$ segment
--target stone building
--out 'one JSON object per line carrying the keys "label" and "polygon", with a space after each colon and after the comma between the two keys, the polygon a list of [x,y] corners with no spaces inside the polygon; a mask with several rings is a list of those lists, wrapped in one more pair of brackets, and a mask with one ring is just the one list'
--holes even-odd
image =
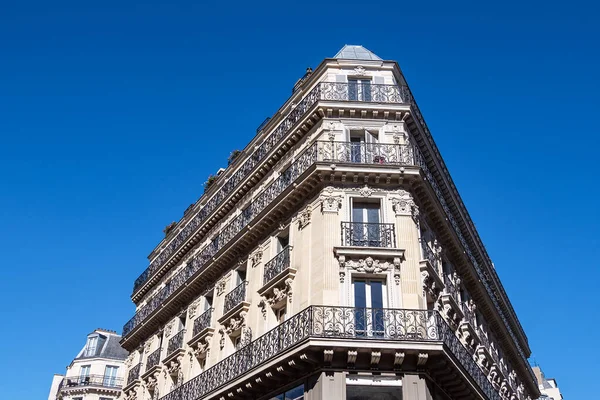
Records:
{"label": "stone building", "polygon": [[86,344],[69,365],[65,375],[55,375],[52,383],[48,400],[113,400],[120,398],[125,370],[124,362],[128,354],[119,344],[121,337],[116,332],[102,329],[96,329],[87,336]]}
{"label": "stone building", "polygon": [[544,374],[539,366],[534,366],[533,371],[537,381],[541,394],[540,400],[562,400],[563,398],[562,394],[558,386],[556,379],[552,378],[546,378]]}
{"label": "stone building", "polygon": [[326,59],[294,84],[292,94],[275,115],[263,123],[244,150],[233,153],[227,168],[208,184],[204,195],[184,212],[183,219],[167,228],[165,238],[149,256],[150,265],[135,281],[132,296],[137,312],[124,327],[121,345],[129,351],[126,399],[353,399],[532,399],[540,394],[528,361],[530,349],[524,332],[396,61],[385,61],[362,46],[345,46],[335,57]]}

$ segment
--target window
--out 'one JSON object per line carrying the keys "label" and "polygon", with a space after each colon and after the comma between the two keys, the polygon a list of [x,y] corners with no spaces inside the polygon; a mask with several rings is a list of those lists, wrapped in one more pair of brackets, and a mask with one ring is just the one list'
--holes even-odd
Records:
{"label": "window", "polygon": [[92,336],[94,337],[89,337],[86,346],[84,354],[85,357],[88,357],[96,355],[97,348],[98,342],[98,336]]}
{"label": "window", "polygon": [[80,383],[89,383],[89,378],[90,380],[89,374],[90,376],[90,370],[91,366],[89,365],[85,365],[80,367]]}
{"label": "window", "polygon": [[357,336],[383,336],[385,330],[384,315],[387,300],[385,295],[386,291],[385,281],[378,279],[354,279],[353,286],[355,313],[355,320],[354,325]]}
{"label": "window", "polygon": [[205,299],[204,304],[203,311],[206,311],[212,308],[213,300],[213,293],[211,290],[211,292],[205,295]]}
{"label": "window", "polygon": [[246,280],[246,271],[242,269],[237,269],[235,275],[235,285],[236,287],[242,283]]}
{"label": "window", "polygon": [[286,306],[281,307],[283,308],[278,309],[275,311],[278,323],[280,324],[284,322],[286,318]]}
{"label": "window", "polygon": [[118,368],[117,366],[106,366],[105,370],[104,379],[104,386],[111,387],[115,386],[116,384],[116,380]]}
{"label": "window", "polygon": [[355,246],[384,247],[386,243],[383,243],[380,221],[380,205],[379,201],[375,202],[370,202],[358,201],[352,200],[351,231],[351,241],[350,245]]}
{"label": "window", "polygon": [[270,397],[269,400],[303,400],[304,398],[304,386],[303,384],[288,390],[275,396]]}
{"label": "window", "polygon": [[371,101],[372,94],[371,87],[371,79],[362,79],[348,78],[348,100],[353,101]]}
{"label": "window", "polygon": [[378,141],[378,137],[377,133],[370,132],[366,130],[363,129],[359,130],[350,130],[350,162],[357,163],[381,163],[383,160],[381,155],[380,146],[377,145]]}

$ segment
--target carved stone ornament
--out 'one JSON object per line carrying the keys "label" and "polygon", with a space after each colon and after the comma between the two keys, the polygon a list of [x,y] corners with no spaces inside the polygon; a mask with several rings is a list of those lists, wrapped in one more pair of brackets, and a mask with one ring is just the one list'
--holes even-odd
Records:
{"label": "carved stone ornament", "polygon": [[188,310],[188,315],[189,319],[193,319],[196,314],[196,312],[200,304],[201,299],[199,298],[198,298],[189,305]]}
{"label": "carved stone ornament", "polygon": [[125,361],[125,365],[129,368],[131,367],[133,361],[134,355],[134,353],[130,353],[126,359]]}
{"label": "carved stone ornament", "polygon": [[200,359],[207,358],[210,350],[210,341],[211,337],[210,336],[206,336],[201,340],[197,342],[193,351],[193,355],[198,359]]}
{"label": "carved stone ornament", "polygon": [[154,391],[152,398],[152,400],[158,400],[159,398],[159,391],[157,387]]}
{"label": "carved stone ornament", "polygon": [[422,271],[421,275],[422,277],[422,284],[423,292],[425,296],[429,296],[433,301],[437,300],[441,290],[437,286],[434,278],[430,275],[428,271]]}
{"label": "carved stone ornament", "polygon": [[168,373],[172,376],[177,376],[179,372],[181,369],[181,362],[183,358],[183,355],[179,355],[177,358],[169,362],[167,367],[168,371]]}
{"label": "carved stone ornament", "polygon": [[342,206],[343,198],[342,196],[327,195],[323,195],[320,197],[321,205],[321,211],[324,213],[338,213],[340,207]]}
{"label": "carved stone ornament", "polygon": [[242,347],[247,345],[251,343],[252,339],[252,331],[250,327],[245,325],[242,329],[240,343]]}
{"label": "carved stone ornament", "polygon": [[359,272],[374,273],[380,273],[388,270],[390,267],[389,263],[385,262],[381,262],[369,256],[364,259],[354,260],[350,260],[345,263],[347,268],[353,269]]}
{"label": "carved stone ornament", "polygon": [[157,371],[152,374],[145,379],[145,383],[148,390],[152,391],[156,390],[156,386],[157,386],[160,373],[160,371]]}
{"label": "carved stone ornament", "polygon": [[394,197],[390,198],[396,216],[403,215],[412,215],[413,209],[416,205],[411,194],[404,190],[399,190],[398,197]]}
{"label": "carved stone ornament", "polygon": [[149,338],[144,345],[144,351],[147,355],[149,353],[153,342],[154,337],[153,336]]}
{"label": "carved stone ornament", "polygon": [[174,321],[170,321],[165,328],[165,337],[170,337],[174,327]]}
{"label": "carved stone ornament", "polygon": [[298,213],[297,218],[298,229],[301,230],[309,224],[311,219],[311,212],[310,205],[303,210]]}
{"label": "carved stone ornament", "polygon": [[401,258],[399,257],[394,257],[393,261],[394,267],[394,276],[395,284],[398,285],[400,284],[401,270]]}
{"label": "carved stone ornament", "polygon": [[218,281],[215,287],[216,292],[217,296],[221,296],[225,291],[226,285],[226,280],[227,279],[223,278],[222,279]]}
{"label": "carved stone ornament", "polygon": [[356,66],[358,67],[354,68],[354,75],[358,76],[362,76],[366,75],[366,72],[365,68],[361,66]]}
{"label": "carved stone ornament", "polygon": [[286,279],[282,288],[278,287],[273,288],[272,293],[262,296],[258,306],[261,310],[264,319],[266,319],[267,311],[267,306],[274,306],[286,300],[291,303],[293,291],[292,290],[292,285],[293,279],[291,278]]}
{"label": "carved stone ornament", "polygon": [[219,345],[221,350],[224,348],[225,344],[225,327],[224,329],[223,327],[219,329],[220,338],[219,341]]}
{"label": "carved stone ornament", "polygon": [[344,255],[340,255],[338,258],[339,266],[340,283],[344,283],[346,273],[346,269],[345,265],[346,261],[346,257]]}
{"label": "carved stone ornament", "polygon": [[257,267],[255,266],[259,265],[262,260],[263,252],[261,248],[257,248],[259,249],[253,253],[250,257],[251,265],[253,267]]}
{"label": "carved stone ornament", "polygon": [[238,317],[232,317],[224,326],[226,335],[230,335],[239,330],[243,327],[247,325],[247,312],[245,311],[241,311]]}
{"label": "carved stone ornament", "polygon": [[373,189],[366,185],[359,190],[359,194],[363,197],[370,197],[373,193]]}
{"label": "carved stone ornament", "polygon": [[183,372],[183,368],[179,368],[177,375],[177,382],[175,386],[175,387],[179,387],[183,384],[184,378]]}

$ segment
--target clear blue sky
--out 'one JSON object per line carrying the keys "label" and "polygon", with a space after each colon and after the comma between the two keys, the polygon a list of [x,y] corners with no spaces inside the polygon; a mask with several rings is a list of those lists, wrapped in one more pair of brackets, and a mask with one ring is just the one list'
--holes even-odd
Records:
{"label": "clear blue sky", "polygon": [[163,236],[162,230],[200,196],[206,176],[225,164],[230,150],[243,148],[263,119],[277,110],[306,68],[334,55],[344,44],[361,44],[385,59],[398,59],[526,331],[535,357],[548,376],[557,378],[567,400],[584,398],[597,378],[599,316],[597,295],[599,246],[598,175],[599,38],[598,9],[590,3],[567,2],[434,3],[414,2],[277,2],[210,3],[148,0],[142,3],[101,1],[53,2],[31,1],[3,2],[0,11],[0,242],[2,273],[0,292],[0,397],[8,399],[46,399],[53,373],[61,373],[83,344],[85,335],[98,326],[119,330],[135,311],[129,299],[133,281],[147,265],[147,255]]}

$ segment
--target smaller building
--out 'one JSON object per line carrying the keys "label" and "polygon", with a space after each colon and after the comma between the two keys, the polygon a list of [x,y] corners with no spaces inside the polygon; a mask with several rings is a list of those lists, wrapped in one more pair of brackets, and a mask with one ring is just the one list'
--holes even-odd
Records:
{"label": "smaller building", "polygon": [[120,345],[121,336],[114,331],[101,329],[97,329],[88,335],[85,345],[69,365],[65,375],[55,375],[53,379],[48,400],[113,400],[119,397],[123,384],[124,362],[128,354]]}
{"label": "smaller building", "polygon": [[546,378],[541,370],[540,366],[534,366],[532,369],[537,380],[541,394],[539,400],[562,400],[563,398],[555,378]]}

